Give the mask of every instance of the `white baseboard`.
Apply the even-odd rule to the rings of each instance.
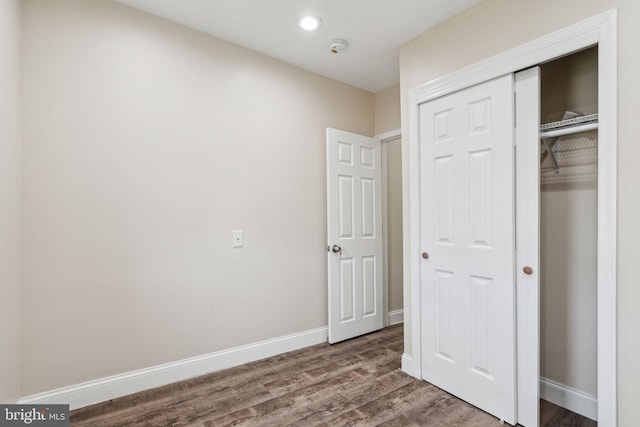
[[[327,327],[315,329],[229,349],[191,358],[113,376],[53,390],[21,398],[18,403],[23,404],[69,404],[72,410],[118,397],[192,378],[298,349],[309,346],[327,342]]]
[[[404,311],[405,310],[402,309],[398,310],[392,311],[388,313],[388,326],[394,325],[396,324],[403,323],[403,317]]]
[[[597,422],[597,398],[594,396],[545,378],[540,378],[540,397],[545,400],[567,409],[571,411],[591,419]]]
[[[419,371],[414,364],[412,356],[406,353],[403,353],[401,361],[401,371],[415,378],[421,379],[420,376]]]

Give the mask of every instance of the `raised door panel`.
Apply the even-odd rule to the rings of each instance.
[[[453,156],[445,156],[434,159],[434,179],[436,211],[435,212],[435,239],[438,244],[453,244],[453,238]]]
[[[338,225],[338,234],[340,239],[354,239],[354,223],[355,219],[354,202],[354,190],[353,177],[341,175],[338,178],[338,216],[339,220]]]
[[[492,279],[483,277],[471,276],[469,281],[471,313],[470,319],[471,323],[471,371],[476,374],[480,375],[491,381],[494,380],[494,339],[493,334],[492,319],[495,308],[493,305],[493,294]]]
[[[360,190],[361,194],[361,237],[364,239],[374,239],[376,235],[376,181],[372,178],[366,177],[361,179],[361,186]]]
[[[355,277],[354,258],[339,258],[339,290],[340,312],[340,321],[341,323],[353,321],[355,318],[356,307],[355,309]]]
[[[436,304],[435,308],[437,325],[436,328],[436,356],[449,363],[454,364],[456,359],[455,350],[456,332],[454,328],[454,318],[455,312],[454,308],[455,300],[455,292],[454,273],[447,271],[438,271],[435,272],[435,296],[434,300]]]
[[[490,248],[493,223],[492,206],[492,185],[491,178],[492,174],[491,165],[491,150],[482,150],[469,153],[469,215],[470,221],[469,228],[470,234],[469,239],[471,246],[478,247]]]
[[[362,313],[363,317],[375,316],[377,313],[377,296],[376,291],[377,283],[379,279],[377,275],[377,259],[375,255],[370,256],[364,256],[362,259],[362,303],[363,311]]]

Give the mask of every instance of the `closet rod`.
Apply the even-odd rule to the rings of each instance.
[[[598,129],[598,122],[594,123],[589,123],[582,125],[568,127],[555,130],[544,131],[540,133],[540,138],[551,138],[563,136],[578,133],[585,132],[593,130]]]

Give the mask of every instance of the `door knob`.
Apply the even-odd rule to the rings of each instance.
[[[332,252],[336,253],[340,253],[342,250],[340,246],[334,244],[331,249],[332,251]]]
[[[429,254],[426,252],[422,252],[421,256],[422,256],[423,259],[427,259],[429,258]]]
[[[523,272],[528,275],[531,275],[533,272],[533,268],[529,266],[525,266],[524,268],[523,266]]]

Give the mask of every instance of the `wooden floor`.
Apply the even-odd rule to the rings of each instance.
[[[158,388],[72,411],[70,421],[73,426],[250,426],[501,426],[497,419],[433,386],[400,372],[400,363],[403,346],[402,325],[397,325],[382,331],[334,345],[322,344],[251,363],[190,380]],[[543,401],[542,426],[596,426],[594,422]]]

